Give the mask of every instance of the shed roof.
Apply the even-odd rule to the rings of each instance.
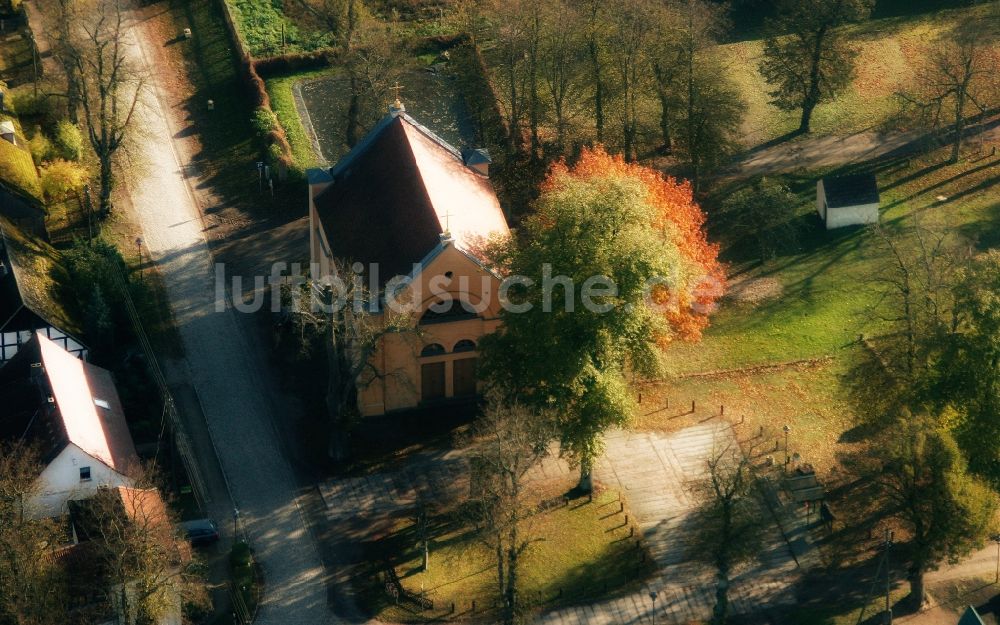
[[[957,625],[984,625],[984,622],[973,606],[969,606],[959,621]]]
[[[440,234],[449,230],[458,246],[473,250],[477,243],[495,233],[508,233],[508,228],[497,198],[488,178],[468,167],[459,151],[400,110],[388,115],[328,172],[334,182],[315,198],[317,212],[335,257],[369,265],[377,262],[382,283],[396,275],[405,275],[440,243]]]
[[[876,177],[873,173],[860,173],[835,177],[828,177],[823,179],[823,186],[828,207],[833,208],[873,204],[877,204],[880,200]]]

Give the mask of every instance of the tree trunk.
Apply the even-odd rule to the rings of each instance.
[[[591,493],[593,490],[592,467],[592,458],[586,457],[580,461],[580,478],[577,486],[577,490],[582,493]]]
[[[592,67],[593,77],[595,90],[594,93],[594,107],[596,140],[598,144],[603,142],[604,123],[603,92],[603,83],[602,70],[600,60],[599,46],[596,40],[592,39],[589,43],[589,50]]]
[[[954,134],[949,162],[953,164],[957,163],[960,159],[965,122],[964,116],[965,94],[965,87],[964,83],[955,95],[955,111]]]
[[[811,64],[808,90],[803,101],[802,114],[800,120],[799,132],[805,134],[810,133],[811,116],[820,99],[820,65],[822,61],[822,52],[827,28],[824,24],[816,34],[816,38]]]
[[[923,567],[916,566],[909,571],[908,581],[910,586],[910,595],[909,600],[913,609],[918,611],[923,604],[925,596],[924,581],[924,572]]]
[[[660,129],[663,142],[662,149],[663,153],[668,154],[672,152],[672,139],[670,133],[670,125],[669,110],[670,112],[669,97],[666,89],[662,84],[658,86],[657,93],[661,108],[660,115]]]
[[[721,570],[717,573],[716,600],[713,610],[712,625],[723,625],[727,622],[729,606],[728,595],[729,584],[728,571]]]
[[[808,134],[811,130],[811,116],[816,106],[816,103],[810,95],[803,103],[803,105],[798,132],[802,134]]]
[[[111,153],[100,155],[100,194],[99,211],[102,216],[106,216],[110,214],[112,207],[111,196],[113,188],[113,175]]]

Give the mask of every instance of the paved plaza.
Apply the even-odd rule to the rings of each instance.
[[[539,618],[539,624],[568,625],[651,623],[671,623],[683,624],[708,617],[714,604],[714,585],[711,569],[694,561],[685,548],[694,504],[688,487],[705,474],[705,459],[719,446],[733,442],[732,426],[720,420],[668,434],[656,433],[613,432],[606,437],[606,453],[594,470],[597,482],[622,493],[649,550],[659,567],[642,592],[593,604],[558,609]],[[397,471],[328,481],[320,487],[332,520],[362,517],[369,519],[411,509],[424,496],[462,497],[468,490],[467,460],[459,450],[440,455],[418,457]],[[768,532],[764,548],[757,561],[737,574],[730,593],[734,613],[760,615],[760,622],[767,622],[763,607],[791,603],[794,599],[791,589],[799,574],[797,565],[776,524]],[[539,467],[539,478],[564,477],[569,484],[576,472],[564,462],[550,457]],[[650,596],[651,590],[657,593],[655,605]]]

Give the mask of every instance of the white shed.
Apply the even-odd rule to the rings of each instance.
[[[873,173],[863,173],[843,176],[822,178],[817,183],[817,196],[816,201],[817,211],[828,230],[851,225],[878,223],[879,219],[879,210],[880,200],[876,178]]]

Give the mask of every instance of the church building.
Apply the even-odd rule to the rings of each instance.
[[[393,292],[393,277],[407,276],[414,332],[385,335],[369,361],[375,373],[358,380],[358,409],[366,417],[476,397],[478,389],[476,371],[479,338],[496,330],[499,323],[499,277],[483,263],[479,251],[488,239],[509,234],[508,226],[489,177],[489,156],[483,149],[458,150],[410,117],[398,99],[389,112],[358,144],[331,169],[309,171],[310,248],[313,278],[320,281],[360,262],[366,279],[378,290]]]

